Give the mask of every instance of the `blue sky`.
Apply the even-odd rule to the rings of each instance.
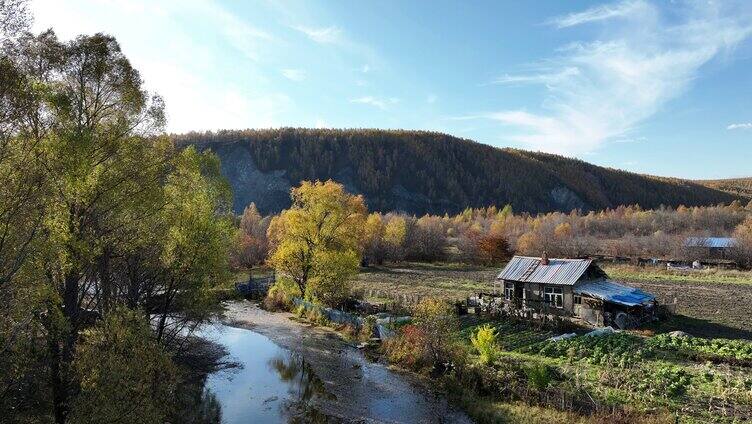
[[[752,176],[752,2],[678,1],[544,2],[350,1],[274,1],[32,0],[36,30],[53,27],[63,39],[82,33],[106,32],[115,35],[151,90],[166,98],[170,131],[281,127],[392,128],[435,130],[501,147],[505,146],[564,154],[605,166],[658,175],[698,178]]]

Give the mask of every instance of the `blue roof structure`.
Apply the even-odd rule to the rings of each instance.
[[[634,306],[650,304],[655,301],[655,296],[638,289],[620,284],[609,280],[601,280],[599,281],[583,283],[574,287],[573,292],[579,295],[585,295],[599,299],[608,302],[615,303],[627,306]]]
[[[694,247],[717,248],[731,248],[735,247],[737,242],[735,238],[723,237],[688,237],[685,242],[685,247]]]

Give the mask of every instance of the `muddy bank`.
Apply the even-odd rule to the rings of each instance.
[[[333,421],[372,423],[471,423],[465,414],[450,406],[442,396],[429,389],[428,383],[412,375],[389,369],[383,364],[369,362],[360,351],[346,343],[335,332],[309,326],[290,320],[291,314],[265,312],[249,301],[227,302],[223,322],[228,325],[252,330],[267,337],[281,347],[302,357],[332,396],[313,399],[311,406]]]

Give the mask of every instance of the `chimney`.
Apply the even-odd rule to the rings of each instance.
[[[542,265],[549,265],[549,259],[546,251],[544,251],[541,258],[540,263]]]

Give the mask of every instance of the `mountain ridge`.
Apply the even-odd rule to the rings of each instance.
[[[415,214],[434,213],[456,213],[467,207],[511,204],[515,211],[533,213],[579,209],[586,211],[638,204],[645,208],[680,205],[693,206],[727,203],[742,197],[688,180],[639,174],[591,164],[581,160],[552,154],[491,146],[437,132],[367,129],[326,129],[283,128],[255,130],[231,130],[173,135],[180,146],[195,145],[199,150],[212,149],[222,160],[222,172],[229,180],[235,193],[234,208],[237,213],[253,201],[263,213],[275,213],[289,205],[289,189],[303,180],[332,179],[341,183],[351,192],[363,194],[370,209],[381,211],[402,211]]]

